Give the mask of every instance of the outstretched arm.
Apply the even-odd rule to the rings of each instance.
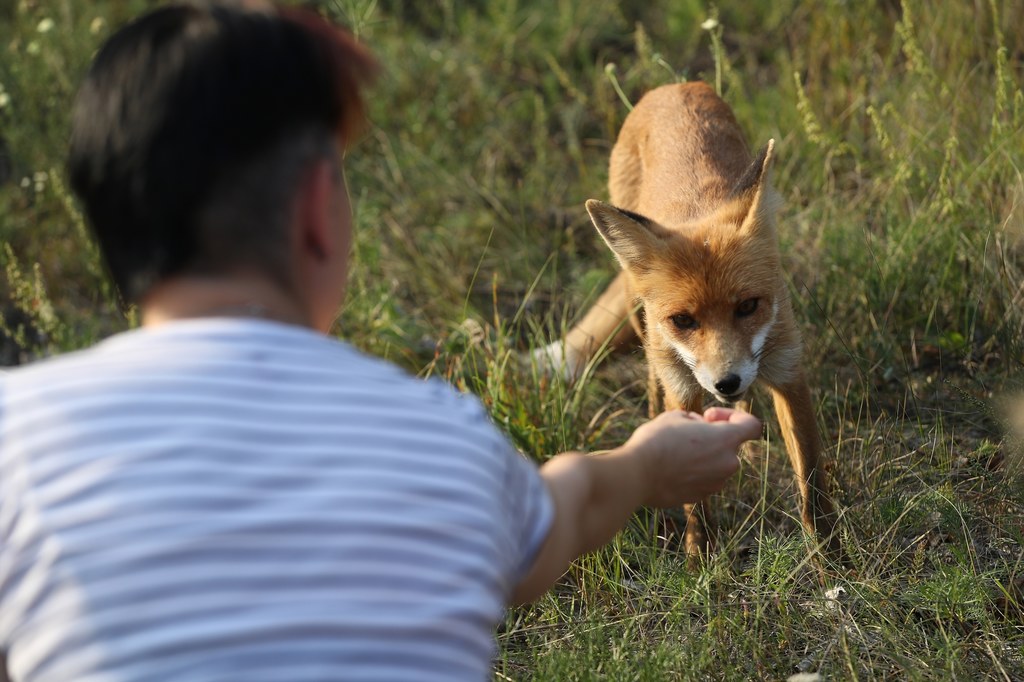
[[[669,507],[697,501],[722,488],[727,480],[739,467],[737,452],[741,442],[760,436],[761,423],[751,415],[723,408],[711,408],[703,415],[681,411],[666,412],[637,429],[623,446],[599,455],[567,453],[556,456],[541,466],[540,473],[551,494],[555,511],[551,529],[530,571],[514,592],[513,601],[519,603],[537,598],[549,589],[574,559],[605,544],[617,533],[640,506]]]

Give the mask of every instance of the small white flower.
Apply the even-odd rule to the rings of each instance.
[[[100,33],[105,26],[105,19],[99,16],[94,18],[90,24],[89,30],[91,34],[96,35]]]
[[[9,94],[5,92],[0,91],[0,109],[7,107],[10,103],[11,99]]]
[[[35,55],[39,54],[40,50],[40,44],[36,41],[30,41],[26,47],[26,51],[28,54]]]
[[[37,183],[42,183],[48,180],[48,173],[44,171],[40,171],[33,174],[33,180]]]
[[[52,30],[55,26],[55,22],[50,18],[46,17],[39,22],[37,26],[37,31],[40,33],[46,33]]]
[[[23,188],[28,188],[31,184],[31,180],[30,178],[26,176],[27,177],[23,177],[20,183],[20,187]]]
[[[701,28],[705,30],[710,31],[717,27],[718,27],[719,23],[716,17],[711,17],[706,20],[701,24]]]

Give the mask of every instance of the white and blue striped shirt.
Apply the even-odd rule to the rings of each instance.
[[[14,681],[239,680],[482,680],[490,676],[494,631],[512,589],[528,568],[550,525],[553,507],[535,467],[508,444],[478,402],[437,381],[422,381],[307,329],[256,320],[202,319],[124,333],[89,349],[0,375],[0,640]]]

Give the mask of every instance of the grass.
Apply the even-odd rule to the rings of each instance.
[[[479,396],[517,445],[539,461],[565,449],[598,449],[616,445],[645,417],[643,358],[637,354],[609,358],[574,385],[520,366],[516,354],[556,337],[614,275],[614,265],[581,208],[587,198],[606,198],[607,155],[629,107],[647,88],[685,78],[718,82],[754,146],[777,139],[776,184],[786,200],[780,231],[833,479],[851,566],[819,585],[795,513],[795,491],[778,435],[773,429],[717,503],[721,549],[705,568],[690,571],[677,553],[661,549],[644,512],[608,548],[578,560],[554,592],[530,606],[512,610],[498,635],[497,679],[784,679],[797,672],[819,673],[824,679],[1023,680],[1024,506],[1012,397],[1021,391],[1024,191],[1024,6],[1011,0],[951,4],[892,0],[754,3],[527,0],[468,1],[331,0],[322,8],[344,18],[380,55],[386,74],[374,92],[372,131],[349,156],[358,234],[348,302],[338,334],[421,375],[438,375]],[[0,177],[0,249],[6,363],[79,347],[133,323],[118,312],[61,178],[69,99],[93,49],[112,28],[151,3],[135,0],[19,0],[0,7]]]

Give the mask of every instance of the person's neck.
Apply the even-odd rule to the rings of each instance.
[[[209,317],[235,317],[265,319],[308,327],[312,327],[307,315],[295,300],[274,283],[262,277],[236,275],[231,277],[217,278],[194,276],[181,276],[163,282],[152,289],[141,302],[142,325],[151,327],[182,319]]]

